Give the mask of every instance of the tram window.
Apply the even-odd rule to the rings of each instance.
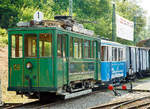
[[[121,48],[118,48],[118,61],[121,61]]]
[[[91,52],[91,58],[94,58],[94,42],[92,40],[92,52],[91,50],[92,54]]]
[[[25,57],[36,57],[37,55],[37,39],[36,34],[25,34],[24,44],[25,46]]]
[[[117,56],[117,48],[113,47],[112,50],[112,61],[118,61]]]
[[[107,61],[108,60],[107,57],[107,48],[109,47],[105,46],[102,46],[101,49],[101,60],[103,61]]]
[[[108,61],[112,61],[112,47],[110,46],[108,46],[108,50],[106,51],[108,51],[107,56]]]
[[[86,58],[90,58],[90,41],[85,40],[84,43],[84,57]]]
[[[39,44],[39,53],[40,57],[51,57],[52,55],[52,35],[51,34],[43,33],[41,35],[40,33]]]
[[[123,48],[118,48],[118,57],[119,61],[123,61]]]
[[[73,57],[73,38],[71,36],[70,41],[70,57]]]
[[[78,49],[79,47],[78,51],[80,51],[78,53],[78,57],[81,58],[82,56],[82,40],[80,38],[78,42]]]
[[[11,57],[13,58],[17,58],[22,57],[22,35],[12,35],[11,39],[12,37],[11,44]]]
[[[123,48],[122,53],[123,58],[122,56],[123,60],[126,60],[126,48]]]
[[[57,56],[60,57],[65,57],[66,55],[66,41],[64,35],[62,35],[58,34],[57,41]]]
[[[100,46],[101,48],[101,43],[98,43],[98,57],[100,60],[101,56],[101,51]]]
[[[92,40],[92,49],[91,58],[96,58],[96,42],[93,42]]]
[[[77,58],[81,58],[82,56],[82,40],[77,38],[75,38],[74,43],[74,57]]]
[[[93,55],[95,59],[96,57],[96,42],[94,42],[93,45]]]

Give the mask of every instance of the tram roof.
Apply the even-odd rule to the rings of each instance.
[[[106,40],[101,40],[101,44],[104,45],[119,46],[122,47],[120,46],[125,47],[126,45],[121,44],[117,42],[110,41]]]
[[[9,27],[8,32],[15,31],[15,32],[20,31],[36,31],[49,30],[56,30],[69,34],[79,35],[82,36],[94,39],[96,39],[100,40],[101,39],[95,36],[92,36],[80,33],[72,31],[66,30],[62,28],[58,27],[16,27],[14,28],[10,28]]]

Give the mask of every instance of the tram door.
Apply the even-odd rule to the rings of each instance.
[[[66,68],[67,64],[66,59],[66,49],[67,45],[66,41],[67,43],[66,39],[67,39],[66,35],[60,34],[58,34],[57,37],[57,58],[58,56],[57,63],[57,74],[58,80],[59,80],[57,84],[59,85],[57,86],[61,86],[67,82],[66,80],[67,80],[66,74],[67,70]]]
[[[23,57],[22,50],[22,46],[23,48],[22,43],[22,35],[16,34],[14,35],[10,35],[12,36],[8,38],[11,39],[8,41],[11,41],[9,47],[9,87],[22,87],[23,81],[22,77],[23,75],[23,62],[22,55]]]
[[[28,87],[30,89],[34,87],[38,87],[38,65],[39,67],[38,62],[39,61],[37,57],[37,35],[35,34],[25,34],[24,37],[24,65],[23,69],[24,67],[23,72],[23,85],[24,87]]]

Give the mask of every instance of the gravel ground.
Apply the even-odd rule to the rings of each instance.
[[[56,105],[55,103],[55,105],[51,105],[51,107],[47,107],[47,109],[50,109],[48,108],[53,109],[85,109],[98,105],[107,103],[111,101],[113,99],[118,97],[116,95],[115,97],[112,91],[107,91],[103,92],[105,91],[100,91],[100,92],[88,95],[82,96],[83,97],[78,97],[74,99],[69,99],[71,100],[64,101],[61,103]],[[121,94],[125,94],[127,92],[121,91],[120,92]]]
[[[114,96],[114,93],[112,91],[106,90],[108,91],[100,91],[100,92],[88,95],[87,95],[73,99],[68,100],[56,105],[56,104],[50,106],[52,107],[47,107],[47,109],[50,109],[48,108],[53,109],[87,109],[91,107],[93,107],[99,105],[105,104],[113,101],[118,101],[125,98],[125,97],[130,96],[132,97],[129,98],[135,97],[135,94],[131,93],[130,95],[127,91],[117,91],[122,95],[118,97],[119,96]],[[144,83],[150,81],[150,78],[145,78],[147,79],[136,80],[138,81],[133,82],[133,87],[134,87],[142,83]],[[131,86],[130,85],[128,82],[127,87],[127,88]],[[140,97],[140,94],[139,93],[135,93],[138,94]]]

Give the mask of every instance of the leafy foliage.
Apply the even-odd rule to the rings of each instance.
[[[128,0],[73,0],[73,18],[77,20],[78,22],[82,22],[87,29],[90,29],[95,31],[95,33],[101,37],[108,38],[110,41],[112,37],[112,1],[116,1],[116,13],[132,21],[134,20],[134,15],[138,16],[136,19],[137,23],[136,28],[136,41],[143,39],[142,35],[145,30],[144,27],[146,23],[145,13],[142,8],[136,4],[138,3]],[[69,0],[0,0],[0,27],[6,29],[11,27],[15,27],[17,22],[21,21],[20,20],[24,21],[28,21],[33,19],[33,14],[38,10],[43,12],[44,14],[44,18],[47,19],[53,19],[55,15],[69,15]],[[128,44],[132,44],[132,42],[117,38],[117,41],[123,43]],[[83,21],[88,21],[91,23],[86,23]]]
[[[4,29],[0,28],[0,46],[6,46],[4,45],[8,44],[8,38],[7,31]]]

